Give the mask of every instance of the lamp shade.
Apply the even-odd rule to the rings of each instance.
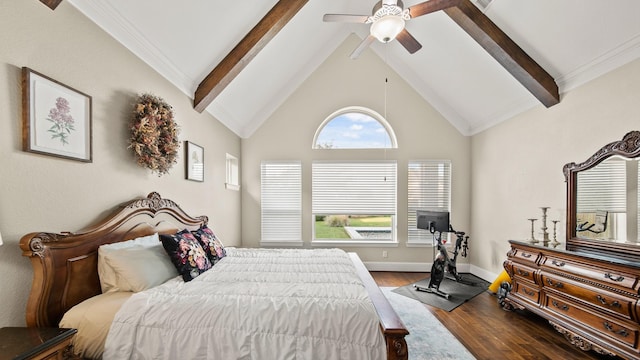
[[[386,15],[381,18],[373,23],[370,28],[370,33],[375,37],[381,42],[386,43],[393,40],[404,28],[405,24],[405,20],[401,16],[393,15]]]

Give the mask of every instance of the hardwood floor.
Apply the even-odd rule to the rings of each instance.
[[[581,359],[597,359],[620,360],[620,358],[611,357],[600,355],[592,351],[586,352],[572,345],[559,333],[554,330],[548,322],[540,317],[529,312],[516,311],[512,312],[503,310],[498,304],[496,296],[487,291],[477,296],[451,312],[425,305],[474,356],[480,360],[490,359],[495,360],[506,359],[511,360],[530,359],[562,359],[566,360]],[[374,272],[370,272],[379,286],[388,287],[397,287],[407,285],[427,277],[429,273]]]

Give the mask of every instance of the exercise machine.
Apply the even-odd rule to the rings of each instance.
[[[441,282],[445,277],[445,273],[450,274],[446,278],[462,283],[470,285],[476,285],[472,283],[464,280],[457,272],[457,267],[456,262],[459,254],[464,257],[467,256],[469,236],[461,231],[455,231],[449,223],[449,212],[423,211],[418,211],[417,218],[417,227],[421,229],[425,229],[430,231],[436,243],[437,254],[434,254],[434,259],[431,271],[430,281],[427,287],[414,284],[416,290],[435,294],[449,300],[450,294],[444,292],[439,289]],[[456,235],[456,241],[453,253],[453,258],[450,258],[442,237],[442,234],[448,232]]]

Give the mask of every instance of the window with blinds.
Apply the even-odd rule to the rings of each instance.
[[[433,235],[427,231],[417,228],[416,210],[431,210],[436,209],[442,211],[450,211],[451,207],[451,162],[448,160],[413,160],[408,163],[408,244],[431,244],[433,240]]]
[[[312,211],[314,218],[314,240],[339,240],[364,242],[395,241],[396,190],[397,165],[395,161],[349,162],[340,161],[314,161],[312,165]]]
[[[282,245],[289,246],[302,244],[301,224],[302,214],[302,167],[300,161],[262,161],[261,166],[261,245]]]

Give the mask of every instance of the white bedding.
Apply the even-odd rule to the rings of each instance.
[[[378,316],[348,254],[338,249],[293,250],[275,249],[229,249],[226,256],[211,269],[186,284],[179,278],[171,279],[162,285],[133,295],[125,303],[117,314],[107,337],[103,359],[297,359],[386,359],[385,342],[380,330]]]

